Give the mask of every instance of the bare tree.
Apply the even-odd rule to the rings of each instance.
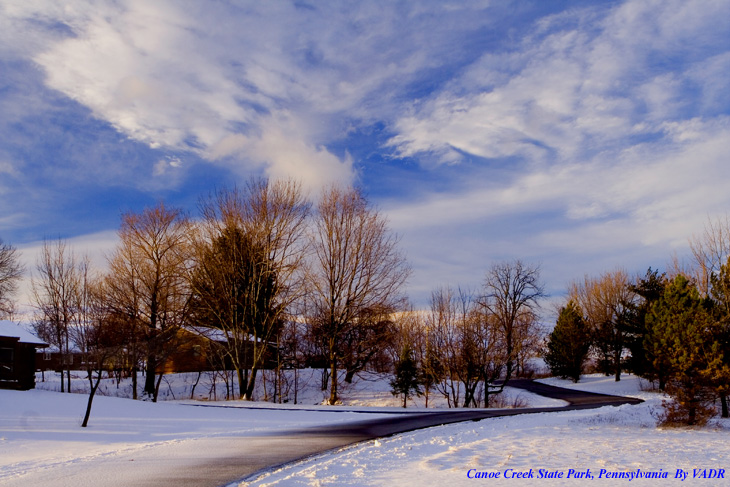
[[[530,266],[518,260],[493,264],[487,273],[484,284],[484,290],[480,302],[484,312],[491,316],[501,330],[504,342],[506,358],[506,364],[504,374],[504,385],[508,382],[512,377],[525,344],[524,327],[525,323],[534,320],[539,306],[539,300],[545,296],[543,286],[540,280],[540,270],[538,266]]]
[[[124,213],[119,233],[119,244],[109,261],[109,274],[106,281],[107,294],[112,311],[118,316],[123,316],[132,324],[131,329],[142,333],[141,340],[145,348],[146,374],[144,392],[156,401],[160,381],[164,372],[163,366],[168,356],[176,348],[179,328],[183,323],[188,299],[188,292],[185,279],[189,253],[187,243],[189,224],[188,220],[179,209],[169,209],[161,203],[140,213]],[[155,379],[158,368],[160,374],[156,384]]]
[[[687,271],[687,277],[695,280],[698,290],[702,296],[709,296],[712,283],[712,276],[717,274],[730,256],[730,215],[726,214],[722,217],[712,220],[709,216],[702,234],[691,237],[689,243],[694,262]]]
[[[263,366],[272,343],[278,341],[278,336],[294,305],[303,295],[303,266],[306,248],[304,236],[310,205],[304,197],[299,184],[290,180],[270,181],[266,179],[253,179],[242,189],[223,190],[200,204],[204,222],[195,240],[196,262],[192,277],[194,311],[199,319],[222,330],[227,338],[229,356],[238,374],[241,397],[252,399],[258,370]]]
[[[471,294],[461,289],[455,291],[447,286],[432,292],[430,314],[426,319],[429,336],[429,343],[432,344],[430,362],[437,378],[436,387],[447,399],[450,407],[459,407],[463,391],[463,407],[489,407],[492,396],[501,393],[504,388],[504,382],[500,381],[504,376],[510,356],[507,352],[505,330],[500,321]],[[521,331],[514,333],[514,342],[519,344],[522,337]]]
[[[104,280],[92,275],[89,259],[85,257],[77,265],[78,286],[74,301],[75,312],[73,322],[69,330],[69,334],[75,346],[83,356],[82,362],[86,372],[89,386],[89,395],[83,421],[81,427],[87,427],[90,417],[93,401],[102,379],[103,373],[113,366],[114,360],[126,343],[124,329],[109,311],[105,297]]]
[[[19,260],[19,256],[17,250],[10,245],[5,243],[0,238],[0,317],[11,317],[14,310],[14,303],[13,299],[16,291],[18,282],[22,275],[24,269]]]
[[[608,376],[612,371],[619,382],[622,368],[621,360],[623,352],[626,347],[625,334],[634,303],[637,298],[631,287],[631,282],[626,271],[621,269],[604,273],[596,278],[585,276],[582,282],[574,282],[569,287],[569,296],[582,310],[593,336],[593,345],[600,358],[602,371]]]
[[[457,298],[453,289],[449,287],[441,287],[432,292],[430,300],[430,311],[426,318],[427,344],[426,350],[428,363],[426,372],[433,376],[435,389],[447,399],[449,407],[458,407],[460,402],[462,390],[461,378],[462,358],[462,333],[464,326],[459,321]]]
[[[392,307],[380,307],[363,309],[357,316],[357,326],[350,327],[343,335],[341,342],[341,365],[345,372],[344,382],[351,384],[355,374],[371,367],[381,371],[389,367],[391,361],[387,351],[395,339],[397,333]]]
[[[263,259],[260,263],[260,277],[254,290],[260,305],[252,308],[253,359],[251,373],[246,390],[246,399],[252,399],[256,378],[256,372],[263,364],[271,343],[277,343],[285,321],[289,320],[294,309],[304,294],[304,267],[307,245],[305,237],[307,220],[310,212],[310,204],[305,198],[300,184],[292,180],[282,180],[254,179],[247,184],[247,202],[243,230],[252,237],[256,245],[263,250]]]
[[[695,281],[697,289],[701,295],[711,297],[715,303],[720,305],[716,308],[720,316],[719,323],[726,334],[730,335],[730,288],[728,284],[728,268],[730,256],[730,215],[726,214],[713,220],[709,216],[706,222],[702,234],[693,236],[689,241],[693,261],[685,275]],[[717,391],[720,397],[723,417],[729,417],[727,395],[730,390],[725,377]]]
[[[78,262],[72,250],[68,248],[65,241],[59,239],[55,242],[45,241],[36,265],[36,271],[32,277],[32,296],[37,310],[33,326],[38,336],[58,348],[61,361],[61,391],[65,392],[63,377],[64,369],[66,374],[68,393],[71,387],[70,374],[71,342],[70,328],[76,317],[76,308],[77,300],[80,290],[80,271]]]
[[[343,358],[342,340],[352,329],[360,326],[364,315],[369,310],[377,310],[381,313],[395,312],[405,304],[401,289],[411,271],[402,253],[397,248],[398,238],[389,231],[386,219],[368,205],[366,198],[355,188],[342,189],[333,187],[323,193],[319,203],[312,239],[314,257],[309,280],[311,285],[310,322],[315,325],[325,343],[330,368],[331,380],[329,403],[334,405],[338,400],[338,374]]]

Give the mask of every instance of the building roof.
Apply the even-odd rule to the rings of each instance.
[[[44,342],[14,322],[7,320],[0,320],[0,337],[7,337],[18,338],[20,343],[33,344],[44,347],[49,345]]]

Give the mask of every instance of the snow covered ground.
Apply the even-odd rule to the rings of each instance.
[[[232,405],[225,401],[238,387],[235,377],[228,377],[228,390],[221,372],[204,372],[199,375],[195,373],[165,375],[162,380],[158,397],[158,401],[215,401],[219,404]],[[329,397],[329,389],[321,390],[321,369],[303,369],[297,371],[297,393],[294,392],[294,379],[292,370],[285,371],[284,400],[275,406],[268,401],[274,397],[274,385],[271,370],[259,374],[253,398],[264,402],[266,407],[290,408],[294,405],[304,406],[323,405]],[[349,409],[359,406],[367,408],[380,407],[402,409],[402,398],[392,395],[389,383],[390,375],[364,372],[356,376],[351,384],[341,381],[338,387],[341,403]],[[537,407],[561,406],[567,403],[530,394],[521,390],[508,388],[499,397],[500,407],[510,407],[516,403],[521,407],[531,406]],[[123,379],[119,382],[112,378],[104,378],[100,385],[96,395],[126,398],[132,398],[132,379]],[[41,373],[37,373],[36,389],[59,392],[61,387],[59,374],[47,371],[43,379]],[[71,391],[87,394],[89,386],[83,372],[72,372]],[[448,408],[448,403],[444,397],[432,391],[429,397],[429,408]],[[426,397],[408,399],[408,408],[425,408]],[[142,388],[144,378],[140,375],[138,389]]]
[[[245,486],[321,486],[334,485],[439,487],[469,485],[579,485],[589,480],[599,481],[600,485],[679,485],[725,486],[730,473],[730,421],[717,419],[709,427],[701,429],[664,429],[656,427],[655,415],[661,408],[661,395],[642,391],[639,378],[627,375],[617,384],[612,377],[588,376],[577,384],[557,379],[545,379],[545,383],[595,392],[639,397],[647,402],[637,406],[606,407],[601,409],[507,417],[432,428],[356,445],[280,468],[240,485]],[[636,478],[647,473],[657,478]],[[717,479],[723,468],[725,478]],[[485,473],[493,478],[481,478]]]
[[[673,485],[679,468],[690,475],[681,485],[728,485],[726,480],[693,478],[693,469],[730,469],[729,422],[716,420],[710,427],[698,430],[656,428],[653,414],[660,408],[661,396],[641,391],[638,379],[628,376],[617,384],[610,378],[590,376],[577,385],[549,378],[550,383],[600,392],[637,396],[647,401],[643,405],[502,418],[438,427],[355,445],[277,469],[241,485],[261,486],[398,485],[417,487],[467,485],[486,480],[491,485],[510,485],[517,480],[544,485],[566,485],[587,468],[597,481],[603,468],[608,472],[656,472],[670,479],[633,479],[641,485]],[[190,382],[188,377],[174,377],[167,385],[169,401],[154,403],[104,396],[96,397],[89,428],[79,428],[87,396],[47,391],[0,391],[0,485],[75,485],[123,485],[130,471],[139,476],[163,463],[169,468],[190,466],[191,457],[202,464],[213,459],[207,446],[217,442],[254,438],[263,442],[271,433],[315,425],[361,420],[364,414],[345,410],[372,410],[385,413],[397,409],[398,399],[390,395],[386,381],[372,377],[348,388],[343,407],[313,406],[321,401],[319,387],[306,387],[298,404],[244,403],[239,401],[215,402],[225,408],[193,407],[189,404],[213,404],[209,401],[189,401]],[[532,406],[553,406],[556,402],[513,391]],[[564,479],[538,479],[541,469],[556,475],[562,473]],[[57,388],[57,378],[51,377],[38,387]],[[126,388],[109,383],[105,395]],[[484,473],[500,476],[489,480],[471,478]],[[604,485],[620,485],[629,480],[603,480]],[[504,477],[526,472],[526,480]],[[71,388],[82,388],[80,378]]]

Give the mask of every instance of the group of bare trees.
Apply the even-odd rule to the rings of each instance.
[[[163,204],[122,215],[118,245],[109,256],[106,271],[91,270],[88,258],[77,256],[63,240],[45,242],[32,278],[36,331],[61,353],[65,371],[65,389],[70,390],[70,362],[63,359],[72,353],[83,353],[92,392],[89,407],[104,368],[131,375],[133,398],[138,398],[137,371],[144,373],[143,395],[156,401],[166,361],[186,339],[182,329],[222,340],[219,365],[233,367],[238,378],[238,397],[253,399],[258,372],[274,363],[278,370],[308,365],[322,368],[322,390],[329,389],[329,404],[339,402],[341,384],[367,368],[389,371],[401,355],[411,361],[411,384],[423,385],[427,396],[435,392],[447,398],[451,407],[488,405],[511,377],[525,370],[525,358],[535,356],[539,343],[536,309],[543,292],[538,269],[518,261],[495,264],[487,274],[482,288],[473,294],[445,287],[433,291],[429,312],[410,312],[403,287],[411,271],[385,218],[356,188],[328,188],[312,206],[296,182],[253,179],[241,188],[223,189],[200,200],[198,220]]]
[[[104,271],[90,269],[89,259],[78,255],[62,240],[45,242],[33,273],[32,282],[36,331],[60,352],[65,375],[64,389],[70,390],[70,363],[64,356],[83,353],[93,398],[104,368],[132,376],[132,395],[137,399],[139,370],[144,374],[143,396],[156,400],[167,361],[192,331],[222,341],[219,364],[235,369],[241,398],[252,399],[259,371],[275,362],[277,369],[307,365],[322,367],[322,389],[328,389],[330,405],[340,401],[340,386],[365,368],[390,369],[400,354],[412,361],[413,383],[423,384],[427,395],[434,391],[446,397],[452,407],[488,405],[492,396],[501,391],[508,380],[525,369],[525,358],[534,355],[539,343],[536,308],[543,292],[538,269],[516,261],[492,265],[479,292],[470,293],[445,287],[433,292],[429,312],[411,312],[403,288],[411,270],[385,217],[355,188],[328,187],[312,205],[295,181],[252,179],[243,187],[220,190],[200,200],[200,218],[191,218],[179,209],[161,204],[122,216],[116,246]],[[7,296],[20,269],[9,265],[7,282],[0,279],[0,298]],[[12,260],[14,249],[4,248]]]
[[[37,334],[58,350],[61,358],[61,391],[64,391],[64,370],[66,383],[65,389],[71,392],[71,353],[76,352],[82,355],[82,364],[86,369],[90,393],[82,426],[87,426],[94,396],[101,380],[105,362],[115,354],[121,343],[117,336],[118,330],[110,318],[103,294],[104,286],[97,276],[92,274],[88,257],[79,258],[61,239],[55,242],[45,241],[36,265],[32,286],[33,299],[37,309],[34,325]]]
[[[156,401],[166,362],[192,333],[211,337],[219,342],[220,366],[230,365],[237,373],[240,398],[253,399],[258,373],[273,361],[278,369],[326,361],[331,404],[338,402],[338,383],[351,378],[388,349],[384,344],[395,335],[394,314],[402,310],[406,300],[401,290],[410,270],[387,221],[356,188],[331,187],[323,192],[313,207],[297,182],[286,180],[251,179],[244,187],[221,190],[200,200],[200,218],[194,220],[179,209],[160,205],[122,215],[118,245],[108,258],[108,269],[91,272],[87,258],[78,258],[63,240],[45,242],[32,279],[36,331],[65,357],[73,352],[87,354],[89,367],[100,369],[87,371],[93,387],[104,366],[132,376],[133,397],[137,398],[137,370],[144,372],[143,395]],[[0,287],[0,299],[12,290],[12,278],[6,288]],[[70,367],[66,367],[66,389],[70,389]],[[10,266],[7,273],[19,272]]]
[[[516,375],[528,373],[528,360],[538,354],[542,341],[542,331],[538,320],[537,309],[544,292],[539,276],[539,268],[517,261],[495,263],[487,272],[482,288],[475,292],[468,292],[460,288],[440,287],[432,292],[428,311],[411,315],[409,319],[403,320],[400,342],[394,350],[412,350],[420,370],[420,379],[427,406],[430,394],[435,393],[447,399],[449,407],[490,407],[492,397],[502,392],[508,381]]]

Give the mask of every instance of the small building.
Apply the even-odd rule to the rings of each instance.
[[[228,341],[226,333],[217,328],[195,327],[189,328],[181,328],[178,332],[176,350],[168,357],[161,366],[157,368],[157,372],[171,373],[194,372],[217,370],[234,370],[231,359],[225,352]],[[276,343],[267,343],[264,361],[260,368],[265,369],[272,369],[276,367]],[[240,351],[247,359],[242,365],[250,368],[252,364],[254,336],[250,336],[244,342],[245,351]]]
[[[48,347],[48,345],[12,321],[0,320],[0,389],[28,390],[35,388],[36,353],[36,349]]]
[[[61,372],[67,370],[86,370],[86,364],[83,354],[77,350],[72,350],[66,353],[61,353],[56,346],[48,346],[50,347],[38,351],[36,354],[36,370],[41,372],[50,371]]]

